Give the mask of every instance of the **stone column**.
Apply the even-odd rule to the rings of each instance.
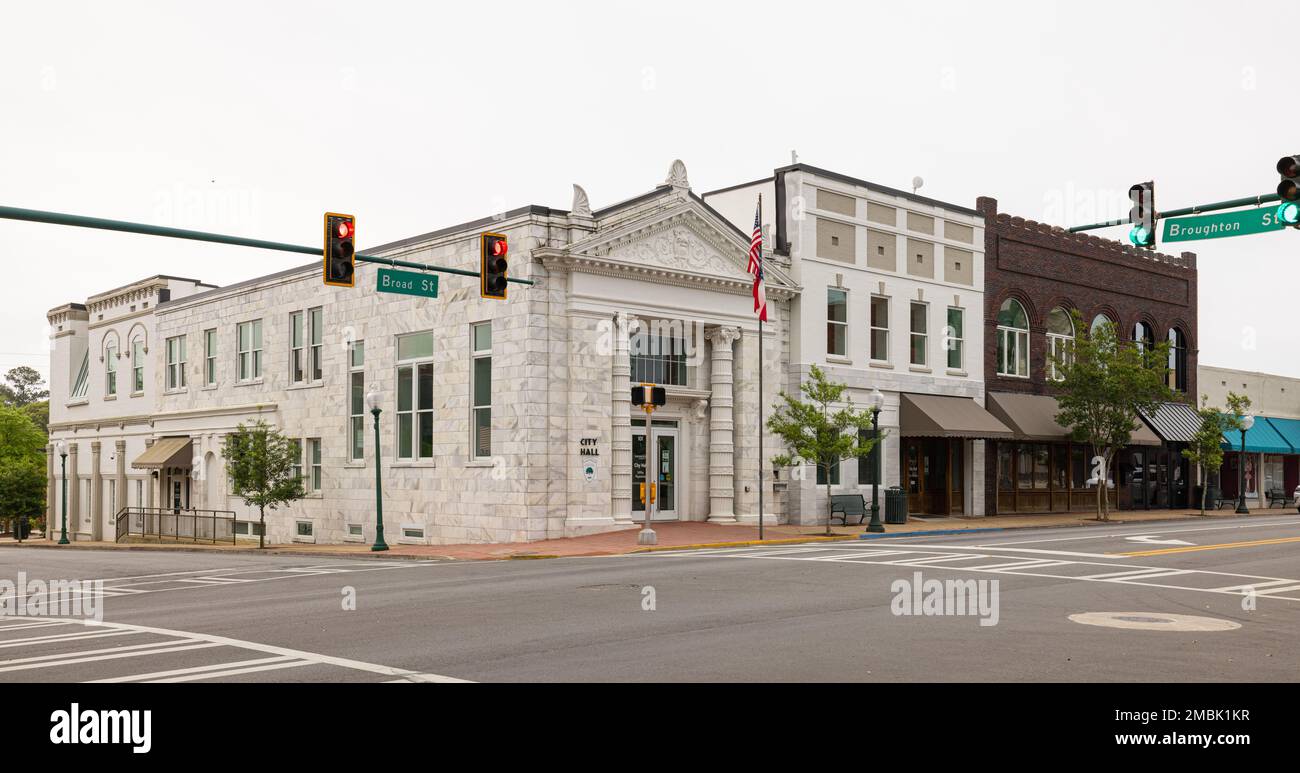
[[[711,384],[709,441],[709,523],[737,523],[734,508],[735,489],[734,484],[735,446],[734,442],[733,343],[740,338],[740,329],[732,327],[718,327],[708,333],[707,338],[711,345]]]
[[[144,507],[151,508],[154,506],[154,493],[155,485],[160,485],[161,477],[158,478],[159,484],[155,483],[152,473],[146,472],[146,484],[144,487],[146,491]],[[150,447],[154,444],[154,439],[150,438],[145,440],[146,449]]]
[[[68,443],[67,476],[67,510],[68,528],[71,535],[79,534],[82,530],[82,524],[80,512],[80,480],[78,468],[78,443]],[[70,535],[70,539],[76,538]]]
[[[91,497],[89,518],[90,522],[90,535],[92,540],[97,541],[103,540],[103,479],[101,467],[101,444],[99,440],[91,441]]]
[[[627,324],[624,317],[620,316],[615,322],[614,328],[611,371],[612,405],[611,475],[613,516],[617,524],[632,524],[632,450],[630,376],[630,365]]]
[[[115,442],[116,467],[115,472],[115,486],[117,493],[116,507],[119,510],[127,506],[129,495],[127,489],[126,466],[126,441],[118,438]],[[116,540],[116,511],[109,517],[114,525],[114,536]]]
[[[56,500],[58,483],[57,477],[59,464],[59,459],[55,444],[51,443],[46,445],[47,461],[47,480],[45,532],[45,539],[53,540],[55,531],[53,527],[57,525],[58,513]]]

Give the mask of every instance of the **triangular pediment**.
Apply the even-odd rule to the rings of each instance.
[[[617,222],[602,222],[594,233],[569,248],[570,255],[614,260],[648,267],[654,267],[728,279],[742,279],[746,277],[747,243],[725,224],[717,223],[692,200],[677,199],[673,205],[641,213]]]

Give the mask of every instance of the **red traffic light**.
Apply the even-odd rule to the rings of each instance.
[[[507,241],[503,238],[492,240],[491,247],[491,255],[494,257],[503,257],[507,255],[508,249]]]
[[[338,238],[343,239],[349,238],[352,236],[354,229],[352,222],[348,220],[339,220],[337,224],[337,230]]]

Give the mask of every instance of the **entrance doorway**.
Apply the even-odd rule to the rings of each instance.
[[[902,444],[902,457],[904,485],[908,494],[909,513],[940,515],[964,515],[964,440],[948,438],[904,438]]]
[[[679,464],[679,431],[677,421],[653,421],[653,440],[656,450],[650,462],[652,481],[657,478],[656,500],[652,515],[654,521],[679,521],[678,502],[682,494],[678,472]],[[640,498],[640,485],[646,481],[647,465],[647,444],[645,421],[633,421],[632,434],[632,497],[634,518],[644,517],[645,505]]]

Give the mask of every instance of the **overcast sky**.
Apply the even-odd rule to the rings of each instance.
[[[1003,211],[1068,226],[1122,215],[1129,184],[1154,178],[1159,208],[1168,209],[1274,191],[1276,158],[1300,151],[1293,50],[1278,37],[1280,3],[1164,2],[799,2],[385,3],[25,3],[8,6],[0,58],[0,203],[315,245],[324,210],[357,213],[360,248],[533,203],[568,209],[572,182],[583,184],[597,207],[654,187],[680,156],[698,193],[764,176],[791,158],[898,188],[922,175],[925,195],[973,207],[978,195],[994,195]],[[226,284],[306,262],[305,256],[0,220],[0,258],[9,271],[0,288],[0,370],[27,363],[47,373],[48,309],[161,272]],[[1300,279],[1300,232],[1286,232],[1170,246],[1199,253],[1201,363],[1300,376],[1294,318]]]

